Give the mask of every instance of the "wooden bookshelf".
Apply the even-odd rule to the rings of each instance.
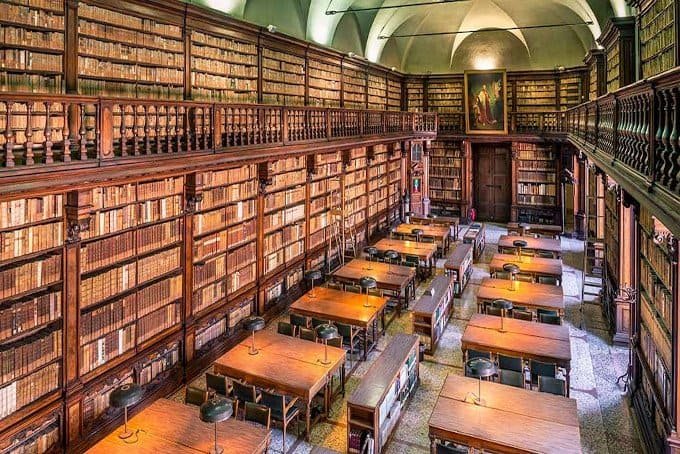
[[[365,69],[356,68],[343,65],[342,70],[343,97],[343,107],[350,109],[364,109],[367,105],[367,74]]]
[[[384,230],[388,224],[388,201],[390,192],[388,166],[388,151],[386,145],[377,145],[372,148],[372,158],[369,162],[368,169],[368,211],[369,229],[368,234],[370,238],[380,230]]]
[[[446,272],[452,279],[454,288],[453,291],[456,296],[461,296],[472,275],[473,251],[473,245],[470,243],[464,243],[456,246],[454,250],[448,256],[444,266]]]
[[[556,90],[556,80],[553,78],[534,78],[527,80],[524,79],[516,80],[515,85],[515,94],[513,100],[515,98],[514,111],[519,112],[543,112],[555,110],[557,105]]]
[[[258,78],[258,54],[256,44],[226,36],[192,30],[190,34],[191,50],[191,86],[193,99],[206,101],[248,103],[257,102]]]
[[[366,241],[366,230],[364,227],[367,220],[367,157],[365,148],[356,148],[345,152],[343,159],[345,166],[345,170],[342,187],[343,201],[343,226],[347,240],[354,242],[356,247]]]
[[[308,158],[308,167],[312,166],[312,173],[309,188],[310,203],[309,208],[309,240],[308,249],[315,257],[310,264],[309,268],[330,270],[337,256],[331,252],[331,240],[334,222],[342,223],[342,216],[337,214],[341,212],[341,192],[342,152],[334,152],[332,153],[318,154]],[[313,253],[318,250],[317,254]]]
[[[560,110],[565,111],[582,103],[582,77],[579,71],[573,73],[568,73],[560,74],[559,79],[559,102]]]
[[[462,79],[450,80],[443,80],[433,79],[428,81],[427,97],[428,101],[428,111],[443,113],[464,113],[464,88]]]
[[[63,214],[63,194],[12,200],[0,203],[0,283],[0,343],[0,431],[9,428],[27,415],[53,402],[55,393],[61,386],[62,367],[63,299],[62,247],[64,243],[62,218]],[[23,444],[24,438],[20,437],[18,444]]]
[[[560,160],[559,153],[552,146],[533,143],[514,142],[512,146],[513,160],[513,168],[515,187],[513,193],[514,197],[511,217],[513,222],[522,222],[534,224],[560,224],[561,215],[558,177]]]
[[[397,79],[392,79],[388,77],[387,80],[387,110],[392,110],[396,111],[401,110],[402,92],[402,85],[401,80]]]
[[[304,287],[303,279],[304,273],[304,263],[301,262],[296,265],[286,269],[263,285],[261,292],[260,300],[262,303],[259,313],[273,313],[277,308],[281,310],[289,305],[302,295]]]
[[[473,249],[473,260],[477,261],[480,259],[486,245],[486,225],[483,223],[472,223],[463,235],[463,244],[471,244]]]
[[[144,348],[150,341],[178,328],[180,324],[183,286],[182,265],[183,218],[182,220],[184,179],[178,177],[115,186],[99,187],[86,192],[82,197],[90,202],[89,227],[83,232],[80,248],[80,314],[79,321],[80,377],[91,378],[110,362]]]
[[[611,93],[619,88],[627,85],[631,83],[635,80],[634,61],[634,55],[635,19],[631,17],[623,17],[619,18],[611,18],[604,27],[601,35],[597,40],[605,48],[606,76],[606,90]]]
[[[397,146],[394,146],[392,150],[388,155],[388,203],[388,212],[387,216],[389,225],[393,225],[400,219],[402,190],[401,173],[401,153]]]
[[[419,382],[418,339],[416,335],[397,334],[362,378],[358,387],[349,397],[347,403],[347,444],[349,453],[373,452],[380,453],[388,440],[400,418],[402,408],[407,404]]]
[[[0,58],[3,63],[0,69],[0,91],[22,91],[56,93],[63,91],[63,68],[65,32],[65,6],[63,0],[37,0],[29,2],[12,2],[6,1],[0,3]]]
[[[319,57],[310,56],[307,61],[308,73],[309,105],[321,107],[340,107],[340,103],[342,87],[342,72],[339,60],[331,59],[323,59]]]
[[[618,295],[620,284],[619,280],[620,272],[620,256],[621,252],[620,243],[620,197],[621,195],[619,186],[614,181],[608,181],[607,188],[604,199],[605,204],[604,231],[604,258],[605,264],[604,269],[603,292],[603,310],[609,321],[610,327],[616,328],[616,305],[615,300]]]
[[[290,267],[304,255],[305,251],[306,219],[306,197],[307,165],[304,155],[278,160],[260,165],[260,179],[263,175],[263,167],[266,167],[267,183],[264,199],[263,208],[263,262],[262,275],[276,274],[283,266]]]
[[[293,54],[275,50],[264,47],[262,50],[262,102],[266,104],[293,105],[305,105],[305,79],[306,67],[305,58]]]
[[[406,110],[413,112],[424,112],[424,95],[425,97],[424,83],[422,79],[414,79],[410,80],[406,80]]]
[[[669,424],[675,403],[672,366],[672,332],[675,328],[674,308],[677,303],[674,290],[678,283],[677,260],[677,241],[666,228],[646,207],[641,206],[639,219],[640,241],[640,281],[639,285],[640,301],[639,324],[634,328],[640,339],[634,350],[638,367],[634,369],[637,373],[633,380],[634,394],[634,404],[638,412],[652,408],[653,414],[645,418],[642,429],[656,446],[663,446],[668,435]]]
[[[198,314],[224,304],[231,295],[237,294],[244,288],[254,283],[257,276],[257,218],[258,173],[256,165],[246,165],[237,168],[199,173],[197,177],[202,189],[200,200],[197,204],[193,220],[193,288],[192,313]]]
[[[181,26],[158,21],[154,18],[141,16],[129,11],[124,12],[93,5],[86,2],[78,2],[78,62],[79,92],[86,95],[131,97],[136,98],[182,99],[184,82],[184,48],[183,31]]]
[[[436,276],[428,287],[412,308],[413,315],[412,320],[414,334],[419,334],[420,342],[427,346],[425,353],[433,355],[437,345],[445,329],[452,312],[453,308],[455,289],[455,282],[453,276],[448,274]],[[462,245],[458,247],[467,246],[471,266],[471,249],[470,245]]]
[[[387,103],[388,99],[387,92],[387,81],[384,75],[376,74],[369,72],[368,75],[368,103],[367,105],[368,109],[387,110]]]
[[[592,101],[606,93],[606,86],[605,55],[603,50],[595,48],[588,51],[584,59],[584,63],[587,67],[588,81],[588,85],[587,90],[588,100]]]
[[[466,174],[465,155],[460,141],[438,141],[432,141],[429,160],[429,184],[430,212],[439,215],[461,216],[463,212],[463,206],[466,202],[464,193]]]
[[[677,4],[672,0],[656,0],[647,2],[646,8],[638,15],[639,20],[640,60],[642,78],[647,78],[663,72],[676,66],[677,60],[676,14]]]

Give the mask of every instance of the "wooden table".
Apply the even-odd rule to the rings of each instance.
[[[246,338],[225,354],[216,360],[214,367],[216,373],[239,379],[249,384],[268,389],[272,388],[281,393],[298,397],[306,404],[306,436],[309,440],[311,420],[311,401],[317,393],[325,388],[326,411],[330,401],[328,385],[331,376],[343,369],[346,353],[344,349],[328,347],[328,366],[320,363],[324,356],[324,345],[267,331],[260,331],[255,334],[255,343],[259,353],[255,355],[249,355],[251,337]]]
[[[337,281],[356,285],[363,276],[370,276],[376,279],[378,288],[398,293],[399,295],[403,295],[405,308],[407,307],[411,297],[415,297],[415,285],[416,269],[399,265],[390,265],[380,262],[373,262],[361,259],[354,259],[332,273],[333,279]]]
[[[503,272],[503,265],[506,263],[513,263],[519,266],[521,275],[522,274],[531,276],[534,282],[538,282],[538,277],[551,277],[556,279],[561,285],[562,277],[562,259],[551,259],[535,257],[521,257],[514,255],[496,253],[493,257],[490,263],[489,268],[492,278],[498,272]]]
[[[529,230],[526,232],[528,236],[529,235],[537,234],[542,235],[549,237],[558,239],[563,231],[562,226],[558,225],[536,224],[526,224],[529,226]],[[509,232],[516,232],[520,234],[520,235],[524,235],[524,229],[519,227],[519,223],[515,222],[511,222],[507,224],[507,228]]]
[[[552,254],[553,258],[557,259],[561,258],[562,249],[560,240],[549,238],[519,237],[515,235],[500,235],[498,243],[498,249],[500,253],[515,254],[517,249],[513,244],[514,241],[521,240],[526,242],[528,246],[522,247],[522,251],[530,251],[535,255],[539,252],[544,252]]]
[[[436,440],[449,441],[465,445],[480,450],[484,449],[495,452],[530,453],[559,453],[564,454],[581,453],[580,434],[576,400],[546,393],[540,393],[487,381],[481,382],[481,393],[485,405],[475,405],[469,398],[469,393],[478,394],[478,380],[449,373],[441,390],[429,420],[429,434],[431,441],[431,453],[436,454]]]
[[[393,250],[400,254],[403,260],[405,260],[405,256],[408,255],[418,256],[421,261],[425,263],[429,270],[430,275],[435,264],[435,257],[437,250],[437,246],[436,244],[385,238],[380,240],[374,245],[378,250],[383,252],[389,250]]]
[[[499,331],[501,324],[501,317],[481,314],[473,314],[465,330],[461,340],[463,352],[469,349],[531,359],[548,363],[555,363],[566,370],[566,376],[567,394],[569,390],[569,377],[571,357],[569,330],[566,326],[537,323],[504,317],[504,332]]]
[[[460,219],[459,217],[445,216],[438,216],[435,218],[430,218],[425,216],[413,215],[410,218],[411,223],[417,224],[428,225],[434,225],[447,226],[453,229],[453,239],[457,240],[458,238]]]
[[[412,229],[419,229],[423,231],[423,236],[434,238],[436,244],[442,248],[443,253],[448,252],[450,233],[450,228],[443,226],[431,225],[411,224],[403,223],[396,228],[395,232],[400,235],[412,235]]]
[[[313,290],[314,296],[310,296],[311,291],[303,295],[290,306],[290,311],[301,315],[339,322],[361,328],[364,336],[364,360],[366,360],[369,349],[368,342],[368,329],[373,326],[373,347],[376,343],[377,321],[379,315],[382,317],[383,332],[385,328],[384,309],[388,300],[382,297],[370,295],[369,296],[322,287],[318,287]],[[369,307],[364,306],[368,302]]]
[[[214,445],[214,425],[205,423],[200,420],[198,406],[188,405],[167,399],[158,399],[128,421],[128,427],[133,431],[141,430],[133,437],[138,437],[133,445],[117,437],[121,428],[118,428],[91,448],[88,452],[93,454],[138,453],[146,454],[179,453],[195,454],[208,452]],[[229,453],[264,453],[270,441],[270,430],[231,418],[223,422],[217,423],[218,444]]]
[[[523,282],[515,282],[516,290],[509,290],[512,284],[509,280],[502,279],[484,278],[481,282],[477,296],[477,304],[478,312],[482,312],[483,305],[497,299],[505,299],[510,301],[515,305],[525,307],[530,310],[535,310],[539,308],[557,311],[560,316],[563,316],[565,307],[562,287],[553,285]]]

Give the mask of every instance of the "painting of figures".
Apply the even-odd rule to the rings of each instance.
[[[492,70],[490,71],[465,71],[465,78],[466,133],[471,134],[507,134],[507,105],[506,74],[505,70]]]

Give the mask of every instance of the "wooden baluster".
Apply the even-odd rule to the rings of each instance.
[[[160,108],[159,104],[154,106],[155,116],[155,122],[154,129],[155,133],[156,149],[156,154],[161,154],[162,152],[161,129],[160,122]]]
[[[133,105],[133,126],[132,130],[133,150],[133,156],[140,156],[139,145],[139,132],[138,115],[139,105]]]
[[[151,154],[150,132],[150,128],[149,121],[150,123],[149,114],[149,108],[147,104],[143,104],[143,122],[144,144],[144,154],[149,155]]]
[[[87,132],[85,122],[86,122],[85,109],[85,104],[81,103],[79,106],[80,110],[80,123],[79,134],[80,156],[80,160],[87,160]]]
[[[659,118],[657,130],[656,143],[657,147],[656,160],[653,172],[654,179],[658,179],[663,185],[668,185],[669,181],[667,172],[671,166],[670,151],[670,146],[671,118],[669,92],[668,90],[664,90],[658,93],[658,108]],[[658,130],[662,128],[660,137]]]
[[[643,129],[643,122],[645,118],[644,112],[642,110],[642,100],[640,96],[635,96],[633,105],[635,114],[635,127],[633,133],[634,153],[632,165],[638,170],[642,167],[641,162],[643,158],[642,133]]]
[[[211,148],[210,143],[210,125],[209,114],[208,110],[204,108],[202,112],[202,119],[201,123],[203,140],[203,150],[207,150]]]
[[[172,153],[172,138],[171,140],[172,135],[171,130],[172,132],[172,126],[171,121],[172,117],[170,111],[170,107],[167,105],[164,106],[165,130],[165,151],[168,155]]]
[[[34,145],[32,140],[33,136],[32,114],[33,106],[33,102],[29,101],[27,104],[26,129],[25,132],[26,141],[25,146],[26,151],[25,154],[25,161],[26,165],[34,165],[34,156],[33,147]]]
[[[678,123],[679,119],[678,108],[677,88],[674,87],[669,90],[671,95],[671,104],[670,108],[672,123],[672,128],[669,139],[671,149],[670,154],[670,167],[667,172],[670,178],[668,184],[670,189],[674,191],[678,188],[678,175],[680,172],[680,146],[678,143]]]
[[[126,110],[127,106],[121,103],[120,108],[120,124],[119,128],[120,142],[120,146],[121,156],[124,157],[128,155],[127,146],[127,137],[126,114]]]
[[[262,144],[265,140],[264,138],[265,130],[264,132],[265,122],[265,118],[266,112],[263,108],[257,107],[256,111],[258,122],[258,144]]]
[[[14,167],[14,136],[12,128],[12,113],[13,101],[6,101],[5,104],[6,108],[6,112],[5,114],[6,118],[5,131],[4,135],[5,137],[5,167]]]
[[[245,137],[246,139],[246,145],[249,145],[253,143],[253,131],[252,112],[252,108],[244,108],[244,112],[246,128],[246,133]]]
[[[240,127],[240,134],[239,145],[243,146],[247,144],[247,136],[248,132],[247,125],[247,109],[241,106],[238,110],[239,114],[239,118],[238,123]]]
[[[652,115],[649,111],[651,105],[649,97],[646,95],[641,95],[642,118],[641,123],[642,126],[640,130],[641,160],[642,165],[640,171],[644,173],[649,173],[651,169],[649,168],[652,162],[652,156],[653,151],[649,136],[649,125],[648,118]]]
[[[66,102],[62,104],[63,108],[63,126],[62,130],[63,142],[63,162],[71,162],[71,152],[70,145],[71,147],[70,138],[69,119],[69,115],[70,105]]]
[[[174,109],[175,115],[175,125],[174,129],[176,145],[176,152],[178,153],[182,152],[182,146],[184,131],[183,125],[181,123],[182,115],[181,109],[182,109],[179,105],[175,105]]]
[[[186,139],[186,150],[189,154],[193,148],[193,130],[191,120],[191,115],[195,115],[195,113],[198,108],[191,108],[185,107],[183,111],[183,120],[184,132]]]
[[[45,106],[46,114],[45,118],[44,137],[44,151],[45,155],[44,159],[46,164],[50,164],[54,162],[53,159],[52,140],[52,131],[50,123],[51,121],[50,115],[51,113],[51,102],[47,101],[49,102],[45,102]]]

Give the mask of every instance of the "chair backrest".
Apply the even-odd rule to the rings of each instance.
[[[295,328],[292,324],[287,322],[279,321],[277,327],[277,333],[289,336],[294,336],[295,332]]]
[[[519,357],[515,357],[502,355],[498,354],[498,365],[500,369],[510,370],[518,372],[523,372],[524,366],[523,359]]]
[[[187,404],[191,404],[200,406],[201,405],[208,400],[208,391],[189,386],[187,386],[185,393],[185,401]]]
[[[542,323],[554,325],[561,325],[561,317],[557,316],[558,315],[544,314],[539,314],[539,321]]]
[[[441,442],[437,442],[436,447],[436,454],[468,454],[469,450],[467,448],[454,446],[456,445],[442,444]]]
[[[327,340],[327,345],[330,346],[338,348],[342,348],[343,346],[343,338],[342,336],[338,336],[334,338],[332,338]]]
[[[493,274],[496,279],[500,279],[509,280],[511,279],[510,273],[502,271],[497,271]]]
[[[513,318],[521,320],[529,321],[533,321],[533,315],[532,313],[528,311],[518,310],[514,309],[516,310],[513,310]]]
[[[362,290],[360,286],[356,285],[345,284],[344,290],[347,292],[356,293],[362,293]]]
[[[553,394],[562,396],[566,396],[566,384],[564,380],[559,379],[552,377],[538,375],[538,388],[540,392],[545,392]]]
[[[482,358],[488,359],[492,358],[490,352],[484,352],[471,349],[467,349],[469,350],[466,350],[466,360],[469,360],[475,358]]]
[[[542,284],[553,285],[558,285],[558,280],[556,277],[548,276],[539,276],[538,278],[538,282]]]
[[[306,327],[309,325],[309,321],[307,317],[297,314],[291,313],[289,317],[290,321],[290,324],[297,327]]]
[[[246,402],[244,409],[244,420],[256,423],[265,426],[268,430],[270,427],[271,415],[271,411],[269,407],[265,405],[258,404],[253,402]]]
[[[256,402],[256,390],[254,386],[246,384],[237,381],[233,381],[233,387],[234,397],[239,401],[244,403],[247,402]]]
[[[533,282],[533,277],[530,275],[523,274],[519,274],[516,276],[516,280],[520,282],[526,282],[530,283]]]
[[[368,292],[369,295],[383,297],[383,290],[378,288],[373,288],[375,289],[369,289]]]
[[[435,243],[435,241],[434,237],[428,236],[424,236],[421,238],[421,242],[426,243],[431,243],[429,244]]]
[[[500,308],[495,307],[491,306],[487,306],[486,310],[486,314],[488,315],[501,316],[502,314],[502,309]]]
[[[537,361],[532,360],[530,363],[530,368],[532,380],[532,383],[536,383],[538,376],[551,377],[555,378],[557,366],[553,363],[545,363]]]
[[[327,288],[343,291],[344,289],[344,287],[342,283],[331,281],[330,281],[326,283]]]
[[[281,420],[283,416],[284,412],[285,402],[285,396],[277,393],[267,392],[263,390],[261,393],[261,398],[260,403],[268,407],[271,411],[271,417],[276,420]]]
[[[415,255],[407,254],[406,254],[404,258],[406,260],[404,260],[408,267],[409,266],[416,267],[419,265],[420,261],[419,257]]]
[[[315,332],[313,329],[301,327],[299,329],[299,335],[300,339],[315,342],[316,338]]]
[[[229,393],[229,386],[227,377],[220,375],[214,374],[206,371],[206,380],[207,388],[213,391],[218,394],[226,397]]]
[[[513,370],[501,369],[499,370],[500,382],[502,384],[512,386],[520,388],[525,388],[524,377],[524,373]]]
[[[318,327],[320,325],[328,323],[328,320],[326,319],[321,319],[314,317],[311,319],[312,327],[314,328]]]
[[[539,308],[537,310],[537,314],[540,318],[540,315],[552,315],[557,316],[558,314],[559,313],[555,310],[552,310]]]
[[[337,329],[339,334],[344,338],[350,338],[352,333],[352,329],[351,325],[336,322],[335,325]]]
[[[552,252],[546,251],[537,251],[536,254],[536,256],[542,258],[546,258],[550,259],[554,258],[554,256]]]
[[[403,234],[402,236],[402,240],[407,241],[417,241],[418,237],[415,235],[407,234]]]

